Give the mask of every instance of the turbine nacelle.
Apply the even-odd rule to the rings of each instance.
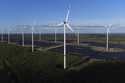
[[[71,11],[68,10],[65,20],[61,23],[56,26],[64,26],[62,25],[66,26],[63,28],[68,28],[70,31],[74,32],[74,31],[69,24],[68,20],[69,18],[69,12]]]
[[[66,24],[69,23],[65,21],[62,23]]]

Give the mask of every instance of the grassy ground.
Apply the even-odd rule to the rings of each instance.
[[[88,63],[90,64],[78,71],[69,71],[66,76],[68,76],[65,78],[69,81],[71,82],[69,83],[77,83],[75,82],[80,83],[121,83],[125,82],[124,75],[125,77],[125,62],[117,61],[112,61],[106,62],[108,61],[104,62],[106,61],[94,61],[90,63]]]
[[[32,53],[30,48],[26,48],[19,46],[13,45],[9,45],[4,43],[0,43],[0,71],[5,71],[4,74],[6,78],[8,78],[9,81],[10,79],[10,77],[14,76],[12,79],[20,81],[23,83],[25,82],[27,83],[29,82],[37,79],[47,81],[52,79],[62,78],[60,77],[64,76],[64,72],[65,72],[63,68],[63,54],[48,51],[44,52],[36,51]],[[67,66],[68,68],[72,66],[72,64],[80,60],[80,57],[71,55],[67,55]],[[33,76],[33,80],[32,80],[32,76]]]
[[[125,62],[117,61],[109,61],[91,60],[90,58],[86,57],[82,57],[70,54],[71,55],[67,55],[68,60],[67,61],[68,69],[66,70],[63,69],[63,54],[57,52],[47,51],[44,52],[36,51],[32,53],[31,50],[31,48],[18,46],[14,45],[9,45],[5,43],[0,43],[0,82],[13,83],[116,83],[123,83],[125,80],[124,81],[125,69]]]

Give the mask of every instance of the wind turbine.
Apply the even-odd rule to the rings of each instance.
[[[31,24],[32,34],[31,32],[32,36],[32,52],[34,52],[34,28],[36,24],[36,22],[35,20],[32,26]]]
[[[106,50],[108,53],[109,49],[109,32],[110,30],[108,29],[112,27],[112,25],[108,25],[107,27],[106,25]]]
[[[7,37],[7,41],[9,45],[10,42],[10,31],[8,30]]]
[[[34,25],[31,26],[32,30],[32,52],[34,52]]]
[[[106,27],[106,50],[108,53],[109,49],[109,38],[110,28],[115,27],[121,26],[118,24],[113,25],[111,24],[109,25],[104,26]]]
[[[80,42],[79,35],[79,30],[77,33],[77,44],[78,46]]]
[[[22,46],[26,45],[25,44],[24,41],[25,43],[25,35],[23,30],[22,32]],[[25,25],[22,27],[25,28]]]
[[[64,33],[63,31],[64,35],[64,68],[65,70],[67,66],[66,65],[66,30],[67,28],[73,32],[75,31],[70,27],[68,20],[69,20],[69,16],[70,10],[68,8],[68,11],[64,21],[62,23],[58,24],[58,26],[62,26],[63,24],[64,28]]]
[[[56,27],[54,31],[55,35],[54,33],[55,37],[54,39],[56,40],[54,41],[56,44],[57,40],[57,32]]]
[[[3,31],[2,29],[1,36],[1,41],[2,43],[4,39],[3,36]]]

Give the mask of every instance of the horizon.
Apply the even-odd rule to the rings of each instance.
[[[36,20],[36,25],[51,25],[59,23],[63,21],[67,12],[67,9],[69,4],[71,5],[69,21],[71,25],[90,25],[88,26],[95,25],[102,25],[115,24],[119,24],[125,26],[125,4],[124,6],[125,1],[123,0],[107,0],[109,1],[103,0],[52,0],[20,0],[22,1],[16,0],[2,0],[0,4],[0,11],[1,9],[0,18],[0,30],[4,28],[9,29],[8,26],[17,25],[23,25],[25,24],[32,25],[34,20],[35,22]],[[124,27],[123,27],[113,31],[113,32],[117,32],[117,31],[122,33],[125,31]],[[88,30],[87,32],[89,32]]]

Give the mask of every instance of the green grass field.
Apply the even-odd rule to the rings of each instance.
[[[79,56],[76,54],[71,54],[67,55],[67,65],[68,67],[65,71],[63,68],[63,54],[57,52],[47,51],[36,51],[32,53],[31,50],[31,48],[14,45],[5,43],[0,43],[0,81],[2,81],[8,83],[78,83],[82,82],[89,83],[113,83],[115,82],[120,83],[121,80],[124,81],[123,77],[119,75],[125,75],[125,62],[117,61],[108,61],[94,60],[84,57]],[[122,39],[124,43],[124,37],[121,38],[117,37],[112,40],[121,41]],[[82,39],[85,39],[85,36],[82,36]],[[91,40],[91,36],[86,38],[90,39]],[[96,38],[92,38],[96,40],[97,38],[95,37]],[[103,37],[98,37],[98,38],[102,38]]]
[[[0,71],[5,71],[9,73],[13,74],[17,77],[19,81],[27,79],[26,77],[28,77],[32,75],[35,77],[36,75],[34,74],[43,75],[42,77],[44,80],[48,80],[49,79],[44,79],[46,76],[51,79],[51,78],[55,79],[59,77],[59,79],[61,75],[62,77],[64,73],[65,72],[63,68],[63,54],[58,53],[54,52],[47,51],[45,52],[36,51],[32,53],[31,50],[31,48],[26,48],[19,46],[13,45],[9,45],[4,43],[0,43]],[[71,55],[67,55],[67,66],[69,69],[72,65],[73,64],[80,60],[80,58],[79,56]]]

